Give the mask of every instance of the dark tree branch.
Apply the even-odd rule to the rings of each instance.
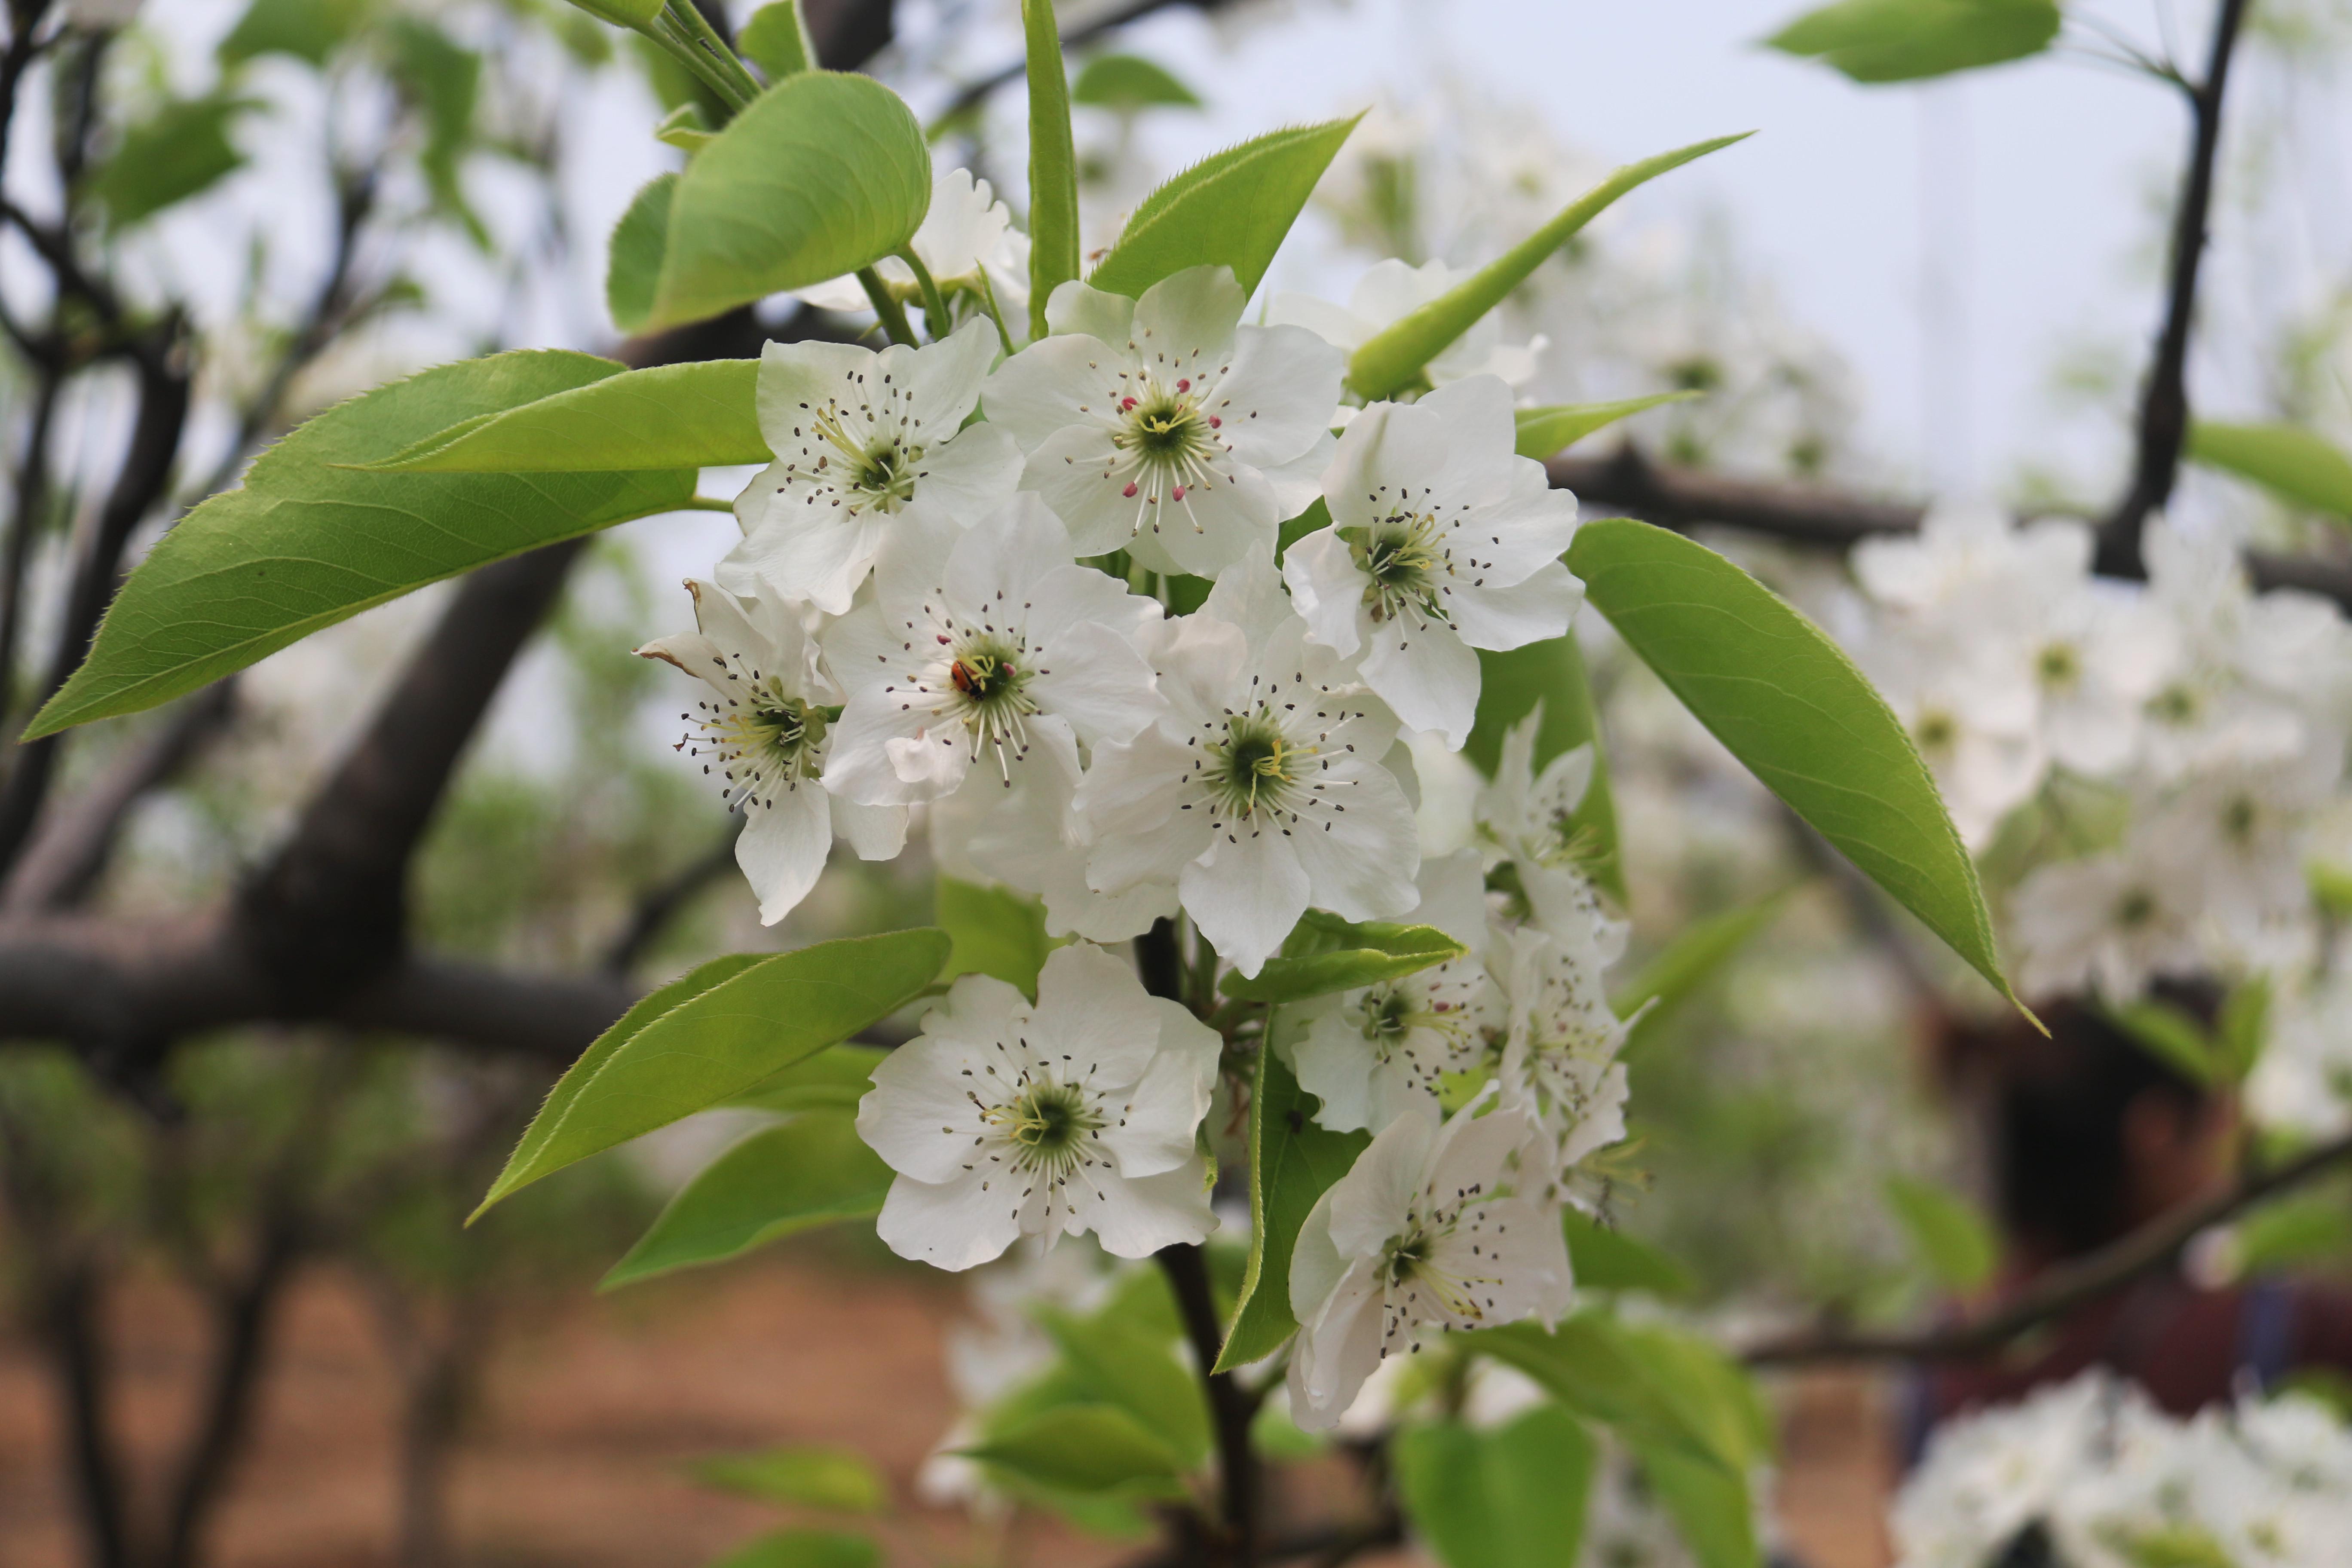
[[[47,473],[53,421],[66,374],[61,355],[40,360],[16,479],[5,556],[0,556],[0,716],[13,711],[16,680],[16,654],[21,638],[26,582],[33,545],[47,508]]]
[[[605,952],[603,967],[610,974],[625,974],[682,908],[713,880],[735,867],[735,842],[740,819],[731,818],[728,827],[709,849],[669,877],[653,885],[640,897],[629,921]]]
[[[64,1406],[76,1496],[90,1545],[93,1568],[131,1568],[131,1545],[126,1533],[125,1490],[107,1396],[107,1366],[103,1339],[103,1279],[92,1261],[82,1258],[68,1264],[52,1285],[43,1304],[46,1329]]]
[[[1223,1332],[1217,1315],[1202,1248],[1195,1245],[1179,1243],[1153,1255],[1169,1281],[1208,1392],[1219,1458],[1222,1507],[1213,1561],[1236,1568],[1253,1568],[1257,1562],[1260,1475],[1251,1436],[1257,1403],[1231,1373],[1210,1373],[1223,1347]]]
[[[1059,30],[1062,46],[1066,50],[1075,49],[1111,31],[1129,25],[1156,12],[1184,5],[1204,12],[1218,10],[1231,0],[1123,0],[1076,23],[1064,25]],[[946,121],[972,109],[999,89],[1024,77],[1025,61],[1015,60],[964,86],[937,118]]]

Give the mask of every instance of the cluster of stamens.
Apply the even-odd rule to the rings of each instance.
[[[1381,1355],[1385,1357],[1400,1348],[1396,1342],[1430,1315],[1414,1310],[1424,1295],[1456,1324],[1479,1324],[1496,1305],[1494,1295],[1484,1293],[1504,1283],[1500,1274],[1455,1274],[1438,1268],[1433,1260],[1441,1244],[1465,1226],[1475,1236],[1490,1229],[1498,1238],[1505,1227],[1475,1205],[1486,1193],[1482,1184],[1475,1184],[1455,1193],[1451,1201],[1433,1204],[1425,1211],[1419,1201],[1407,1212],[1404,1229],[1383,1248],[1384,1318]],[[1492,1243],[1474,1241],[1470,1250],[1474,1258],[1495,1258]]]
[[[846,372],[847,395],[798,405],[803,419],[792,427],[793,437],[803,442],[796,456],[785,458],[781,494],[796,482],[809,487],[803,504],[814,506],[824,497],[834,506],[893,514],[912,502],[919,481],[927,476],[921,419],[915,414],[911,395],[889,374],[882,374],[878,389],[866,388],[867,372]]]
[[[1367,527],[1340,530],[1355,565],[1368,579],[1362,600],[1373,623],[1402,619],[1418,631],[1432,623],[1451,624],[1438,576],[1447,570],[1447,549],[1433,514],[1397,512],[1382,518]]]
[[[1409,1081],[1415,1087],[1435,1094],[1442,1073],[1473,1045],[1471,1018],[1459,1005],[1432,994],[1432,989],[1417,976],[1370,987],[1354,1005],[1362,1035],[1382,1065],[1403,1064]],[[1438,1035],[1444,1043],[1433,1060],[1406,1044],[1418,1030]]]
[[[680,715],[692,727],[675,748],[704,761],[705,774],[718,773],[723,783],[723,797],[730,808],[772,805],[779,794],[796,789],[803,781],[815,779],[822,768],[824,738],[831,716],[826,709],[790,696],[776,679],[767,676],[739,656],[712,658],[724,682],[721,695],[698,702],[695,711]]]
[[[908,677],[906,685],[885,685],[884,693],[898,698],[903,710],[920,705],[961,728],[971,762],[978,762],[983,751],[994,751],[1002,780],[1009,786],[1011,763],[1025,756],[1031,743],[1025,721],[1043,709],[1029,689],[1032,679],[1051,670],[1039,665],[1020,627],[984,617],[977,626],[961,624],[959,616],[938,605],[946,596],[941,590],[933,603],[924,604],[920,617],[906,621],[902,650],[927,665]],[[940,736],[941,743],[956,743],[952,733]],[[992,615],[1010,609],[1002,604]]]
[[[982,1191],[992,1192],[997,1180],[1006,1174],[1021,1184],[1013,1200],[1014,1215],[1044,1184],[1048,1208],[1067,1204],[1065,1188],[1090,1167],[1108,1166],[1108,1157],[1096,1149],[1106,1128],[1124,1124],[1129,1106],[1112,1106],[1087,1087],[1097,1070],[1091,1062],[1081,1068],[1067,1055],[1055,1071],[1044,1071],[1024,1038],[1018,1041],[1019,1054],[1003,1039],[992,1042],[1003,1068],[964,1068],[964,1076],[974,1080],[964,1095],[978,1115],[973,1152],[964,1170],[982,1176]],[[940,1131],[952,1135],[960,1130],[949,1125]]]
[[[1120,496],[1136,503],[1133,531],[1160,531],[1162,500],[1181,508],[1195,532],[1206,531],[1186,500],[1193,490],[1213,490],[1219,481],[1233,482],[1217,466],[1232,450],[1222,432],[1227,416],[1254,417],[1233,410],[1230,399],[1218,396],[1219,384],[1230,366],[1219,364],[1213,370],[1200,364],[1200,349],[1171,358],[1159,353],[1152,367],[1119,369],[1109,401],[1114,454],[1102,470],[1104,480],[1120,485]]]

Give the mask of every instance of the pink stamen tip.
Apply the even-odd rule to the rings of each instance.
[[[1171,489],[1171,499],[1177,501],[1181,501],[1185,495],[1185,486],[1178,485]]]
[[[1131,499],[1137,495],[1139,488],[1137,483],[1130,481],[1124,488],[1122,494],[1125,498]]]
[[[1222,425],[1221,417],[1213,415],[1207,422],[1213,429],[1221,428]]]
[[[1123,398],[1120,405],[1122,412],[1130,411],[1135,407],[1137,400],[1133,395]]]
[[[1180,379],[1177,384],[1177,388],[1180,393],[1188,393],[1191,388],[1191,383],[1189,379]]]

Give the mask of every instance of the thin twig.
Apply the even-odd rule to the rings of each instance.
[[[625,974],[679,910],[706,886],[735,866],[735,844],[740,820],[730,820],[729,827],[703,855],[649,889],[640,897],[629,921],[607,950],[602,966],[607,973]]]

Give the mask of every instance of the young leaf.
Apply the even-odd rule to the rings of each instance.
[[[1316,1106],[1270,1045],[1260,1049],[1248,1122],[1251,1212],[1250,1250],[1233,1321],[1216,1368],[1228,1371],[1271,1354],[1297,1329],[1289,1297],[1290,1262],[1299,1231],[1317,1200],[1347,1172],[1371,1140],[1368,1131],[1333,1132],[1312,1121]]]
[[[2235,1226],[2233,1252],[2237,1276],[2241,1279],[2286,1269],[2305,1269],[2352,1255],[2352,1210],[2347,1210],[2341,1193],[2300,1194],[2257,1208]]]
[[[1269,1003],[1294,1002],[1333,992],[1355,989],[1405,975],[1462,955],[1467,949],[1434,928],[1383,922],[1348,922],[1325,911],[1309,910],[1286,941],[1282,953],[1267,961],[1255,978],[1228,972],[1219,987],[1227,996]]]
[[[1138,298],[1153,284],[1195,265],[1222,265],[1231,268],[1244,292],[1253,292],[1330,161],[1361,115],[1314,125],[1280,130],[1218,153],[1160,184],[1135,211],[1116,244],[1087,279],[1094,288]]]
[[[2235,984],[2224,998],[2213,1033],[2213,1044],[2218,1068],[2225,1082],[2242,1083],[2258,1063],[2268,1039],[2272,997],[2270,978],[2258,972]]]
[[[1608,402],[1523,408],[1517,411],[1517,455],[1537,460],[1545,460],[1593,432],[1639,412],[1665,404],[1690,400],[1703,395],[1696,390],[1681,390]]]
[[[1183,1468],[1196,1467],[1207,1458],[1211,1440],[1210,1415],[1199,1380],[1168,1351],[1167,1342],[1136,1327],[1104,1317],[1080,1319],[1066,1313],[1048,1312],[1042,1321],[1062,1353],[1064,1363],[1089,1398],[1122,1409],[1168,1447]]]
[[[158,705],[245,667],[327,626],[429,584],[540,546],[683,505],[693,494],[691,469],[532,476],[383,474],[359,469],[439,430],[616,374],[614,362],[567,351],[520,351],[430,370],[341,404],[299,426],[257,459],[242,488],[210,498],[165,534],[131,575],[100,626],[88,659],[35,718],[27,737]]]
[[[1005,980],[1034,998],[1039,973],[1048,954],[1064,942],[1046,935],[1045,909],[1040,901],[1003,887],[973,884],[942,875],[936,880],[934,922],[948,932],[954,944],[945,973],[950,976],[976,972]]]
[[[666,172],[640,187],[614,228],[609,247],[606,288],[607,307],[618,331],[634,334],[644,328],[651,317],[667,247],[669,218],[680,175]]]
[[[1139,1482],[1173,1482],[1182,1468],[1166,1445],[1126,1412],[1109,1405],[1081,1405],[1055,1407],[983,1443],[957,1452],[1043,1486],[1083,1493],[1105,1491]]]
[[[690,156],[698,152],[716,137],[717,132],[710,128],[698,104],[682,103],[668,112],[655,129],[655,139],[687,153]]]
[[[1648,1244],[1596,1222],[1570,1205],[1562,1209],[1562,1226],[1579,1289],[1639,1290],[1667,1298],[1686,1297],[1696,1292],[1696,1282],[1679,1262]]]
[[[560,1080],[471,1219],[515,1191],[588,1156],[730,1099],[898,1009],[932,981],[947,956],[946,934],[928,928],[826,942],[753,962],[651,1018],[643,1003],[597,1042]]]
[[[2058,0],[1841,0],[1801,16],[1766,42],[1767,46],[1790,55],[1818,58],[1859,83],[1881,83],[1921,79],[2025,58],[2046,48],[2060,30],[2062,19]]]
[[[1611,1008],[1622,1018],[1648,1007],[1629,1032],[1620,1055],[1628,1055],[1654,1038],[1675,1011],[1705,985],[1742,946],[1776,919],[1787,901],[1787,889],[1749,905],[1702,918],[1685,926],[1611,997]]]
[[[727,1150],[673,1198],[649,1229],[598,1283],[600,1293],[681,1268],[724,1261],[807,1228],[878,1214],[894,1173],[859,1138],[849,1113],[814,1110],[751,1134]]]
[[[688,1473],[707,1486],[766,1501],[848,1512],[877,1513],[887,1500],[887,1489],[873,1465],[855,1450],[836,1447],[798,1446],[744,1454],[718,1456],[689,1464]]]
[[[1199,109],[1204,101],[1180,79],[1153,61],[1127,53],[1097,56],[1083,66],[1071,88],[1071,101],[1129,115],[1152,107]]]
[[[845,1042],[830,1047],[762,1080],[724,1102],[730,1105],[788,1114],[816,1110],[853,1110],[871,1087],[871,1072],[887,1054],[885,1047]]]
[[[656,329],[698,321],[774,293],[853,273],[905,245],[926,216],[930,194],[930,160],[919,125],[897,94],[866,76],[814,70],[795,74],[772,86],[736,116],[680,176],[669,211],[666,247],[650,316],[636,330]]]
[[[455,473],[588,472],[613,469],[686,469],[769,462],[771,454],[758,426],[756,405],[759,360],[737,359],[672,364],[626,371],[436,433],[369,467],[372,471]]]
[[[1954,1291],[1974,1290],[1990,1279],[1998,1259],[1998,1244],[1990,1223],[1979,1209],[1958,1194],[1914,1178],[1897,1174],[1887,1177],[1885,1186],[1885,1200],[1921,1258],[1939,1284]]]
[[[881,1559],[878,1545],[871,1537],[856,1532],[791,1527],[761,1535],[720,1557],[709,1568],[875,1568]]]
[[[1623,195],[1658,175],[1746,138],[1741,134],[1710,140],[1622,167],[1520,243],[1442,296],[1394,321],[1359,346],[1349,360],[1349,381],[1367,401],[1391,397],[1416,383],[1427,363],[1484,317],[1591,219]]]
[[[1047,336],[1046,305],[1053,289],[1080,275],[1076,164],[1063,54],[1052,0],[1022,0],[1029,111],[1031,215],[1031,310],[1033,340]]]
[[[2010,999],[2017,1000],[2000,968],[1974,867],[1910,738],[1885,703],[1832,641],[1748,574],[1714,552],[1664,530],[1615,517],[1580,526],[1566,560],[1586,584],[1587,597],[1701,722],[1765,784]]]
[[[1478,650],[1482,682],[1472,732],[1463,752],[1490,778],[1497,767],[1505,733],[1542,702],[1544,710],[1536,739],[1534,766],[1538,772],[1557,757],[1580,744],[1592,743],[1595,760],[1586,795],[1566,824],[1570,834],[1586,846],[1580,859],[1597,885],[1623,906],[1629,900],[1621,861],[1612,793],[1586,668],[1574,633],[1507,651]]]
[[[2291,502],[2340,520],[2352,520],[2352,458],[2316,434],[2291,426],[2213,424],[2200,421],[2191,425],[2187,450],[2192,459],[2261,485]]]
[[[738,38],[740,52],[758,66],[771,84],[818,67],[818,58],[799,0],[774,0],[753,12]]]
[[[1679,1450],[1637,1441],[1629,1443],[1647,1487],[1673,1522],[1698,1568],[1761,1568],[1764,1560],[1755,1535],[1754,1509],[1746,1475],[1696,1460]]]
[[[1628,1326],[1605,1311],[1578,1311],[1549,1331],[1531,1321],[1469,1335],[1472,1347],[1523,1372],[1580,1415],[1612,1426],[1627,1441],[1649,1444],[1742,1477],[1765,1444],[1756,1430],[1752,1396],[1738,1372],[1705,1347],[1670,1330]]]
[[[1446,1568],[1571,1568],[1579,1555],[1596,1452],[1595,1443],[1574,1415],[1556,1405],[1539,1405],[1493,1431],[1478,1431],[1452,1419],[1410,1427],[1398,1434],[1390,1450],[1405,1512],[1418,1533]]]
[[[118,233],[204,191],[246,163],[245,155],[232,144],[227,132],[237,117],[258,105],[255,100],[215,94],[206,97],[166,102],[124,132],[116,152],[89,179],[86,193],[104,209],[108,228]]]

